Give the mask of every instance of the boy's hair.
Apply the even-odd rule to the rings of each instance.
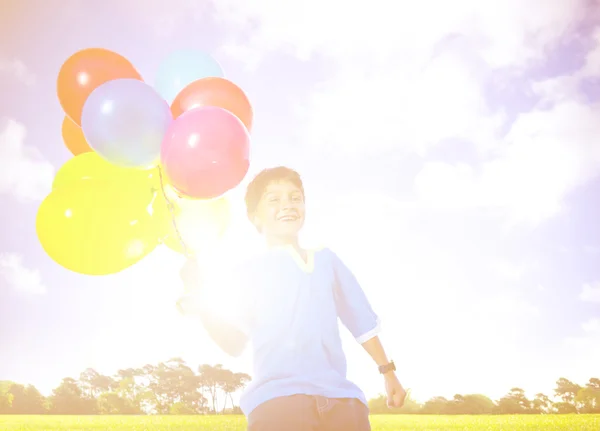
[[[277,167],[265,169],[255,176],[253,180],[248,185],[245,197],[246,208],[249,219],[252,219],[257,208],[258,204],[264,193],[268,185],[274,182],[288,181],[299,188],[304,198],[304,190],[302,181],[300,175],[292,169],[282,166]]]

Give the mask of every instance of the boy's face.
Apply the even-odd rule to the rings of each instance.
[[[268,237],[289,238],[295,238],[303,225],[305,217],[305,210],[304,197],[302,191],[291,182],[287,181],[277,181],[269,184],[266,188],[259,202],[254,219],[254,223],[260,230],[262,234]]]

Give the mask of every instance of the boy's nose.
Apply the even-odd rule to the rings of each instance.
[[[291,199],[287,198],[283,198],[281,201],[281,208],[284,209],[288,208],[293,207],[293,203]]]

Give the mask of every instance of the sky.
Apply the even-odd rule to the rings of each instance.
[[[255,110],[249,177],[267,166],[286,165],[299,170],[306,185],[307,221],[302,237],[305,244],[331,247],[355,273],[383,322],[382,342],[398,366],[398,377],[417,399],[481,392],[497,399],[517,385],[531,395],[541,391],[550,395],[559,376],[584,384],[591,376],[600,377],[600,89],[600,2],[593,0],[505,0],[425,0],[418,2],[315,0],[203,0],[132,0],[93,2],[70,0],[0,0],[0,379],[34,384],[46,395],[66,376],[76,377],[88,366],[106,374],[182,356],[189,364],[220,363],[237,371],[251,371],[251,357],[229,358],[212,344],[198,322],[179,317],[173,304],[183,290],[178,273],[184,257],[162,246],[134,266],[112,276],[94,277],[75,274],[57,265],[44,252],[35,233],[35,215],[41,201],[49,192],[55,171],[71,157],[61,138],[62,111],[56,95],[56,79],[62,63],[76,51],[90,47],[105,47],[126,56],[151,85],[160,62],[175,49],[190,48],[207,51],[221,63],[227,77],[245,90]],[[236,213],[219,250],[227,255],[243,256],[261,242],[242,214],[243,183],[229,195]],[[371,398],[385,389],[371,359],[343,328],[342,333],[349,364],[349,375]]]

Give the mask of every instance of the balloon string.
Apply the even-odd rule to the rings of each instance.
[[[193,253],[191,253],[189,248],[186,244],[181,233],[178,228],[175,215],[175,209],[173,204],[167,195],[165,190],[163,176],[161,167],[158,168],[160,183],[162,194],[167,204],[171,217],[172,224],[175,232],[182,247],[184,256],[187,258],[193,257]]]

